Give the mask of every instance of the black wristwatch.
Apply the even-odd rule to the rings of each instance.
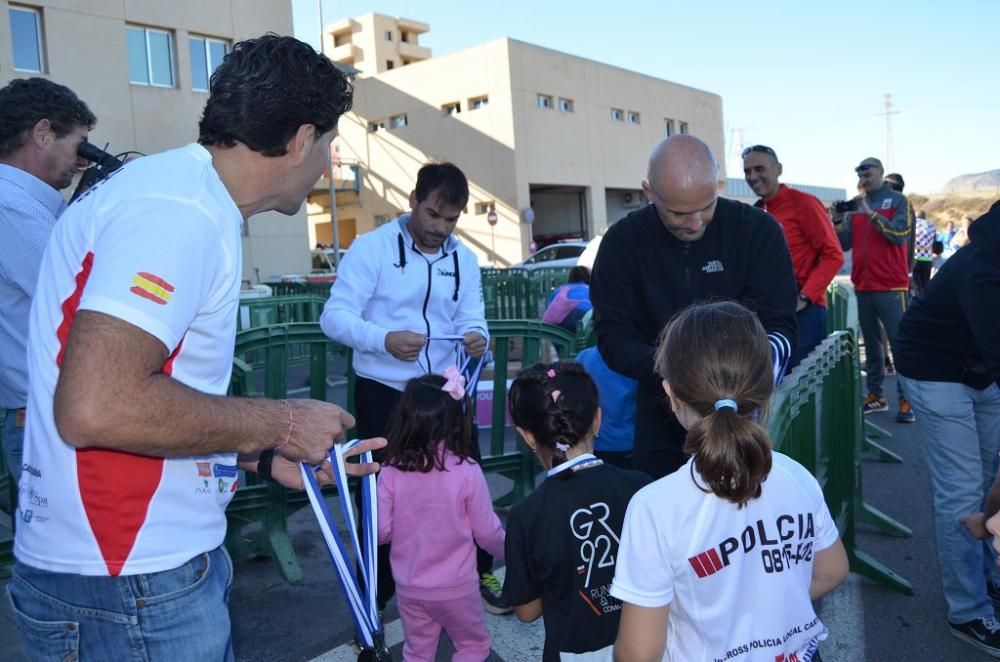
[[[272,476],[271,471],[273,458],[275,453],[275,449],[268,449],[260,453],[257,465],[257,473],[259,477],[268,480],[272,480]]]

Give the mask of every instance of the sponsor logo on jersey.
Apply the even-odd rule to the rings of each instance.
[[[212,475],[215,477],[224,477],[231,478],[236,476],[239,468],[235,465],[225,465],[216,463],[212,465]]]
[[[138,272],[132,279],[133,286],[129,290],[136,295],[160,305],[165,305],[170,301],[172,294],[175,290],[174,286],[165,280],[148,272]]]
[[[206,478],[212,476],[211,467],[212,463],[208,462],[196,462],[199,477]]]

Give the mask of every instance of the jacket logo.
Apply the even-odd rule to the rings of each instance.
[[[445,269],[441,268],[439,268],[437,272],[439,276],[448,277],[454,277],[455,275],[454,271],[449,271]]]
[[[882,210],[886,210],[890,209],[892,205],[892,201],[891,198],[882,201],[881,208]]]
[[[702,267],[702,271],[706,273],[715,273],[724,271],[724,267],[723,263],[719,260],[710,260]]]

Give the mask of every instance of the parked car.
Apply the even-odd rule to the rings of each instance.
[[[569,267],[576,266],[590,243],[586,241],[568,241],[549,245],[539,250],[533,255],[522,262],[512,265],[512,268],[522,268],[527,269]]]

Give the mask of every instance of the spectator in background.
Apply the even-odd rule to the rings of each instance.
[[[886,369],[881,336],[884,327],[890,347],[894,345],[897,326],[908,305],[909,275],[907,264],[907,242],[911,227],[910,208],[905,198],[884,181],[882,161],[872,157],[864,159],[855,169],[859,179],[859,195],[855,198],[856,210],[846,212],[840,224],[841,244],[844,249],[853,249],[852,278],[857,297],[858,315],[866,350],[867,395],[862,404],[863,413],[887,411],[888,405],[882,386]],[[904,396],[902,387],[897,383],[899,399],[898,422],[909,423],[915,420],[910,404]]]
[[[547,307],[542,316],[543,322],[559,326],[571,332],[576,334],[578,324],[586,313],[592,309],[589,290],[590,270],[584,266],[575,266],[569,272],[566,284],[559,287],[549,295]]]
[[[59,190],[69,187],[75,174],[88,163],[77,153],[97,119],[71,89],[42,78],[35,77],[11,82],[0,90],[0,237],[0,351],[0,441],[8,471],[16,482],[21,474],[28,385],[26,362],[29,312],[35,293],[41,261],[53,227],[65,207],[65,201]]]
[[[884,176],[885,182],[895,191],[901,194],[904,194],[905,181],[902,175],[897,173],[891,173]],[[907,261],[908,267],[911,273],[914,265],[915,255],[915,235],[916,225],[911,223],[910,233],[907,245],[908,251],[907,253],[908,257]]]
[[[1000,657],[1000,624],[995,617],[993,605],[987,583],[996,569],[983,544],[964,534],[959,518],[983,508],[983,500],[996,474],[1000,442],[1000,306],[1000,203],[972,226],[973,241],[948,260],[900,322],[896,342],[899,376],[921,419],[918,427],[934,490],[935,535],[944,595],[948,606],[947,620],[951,634],[995,657]]]
[[[945,230],[938,234],[938,238],[942,243],[944,248],[942,254],[942,259],[947,260],[957,249],[952,249],[952,242],[957,232],[956,224],[952,221],[948,221],[945,226]]]
[[[926,217],[924,210],[920,210],[916,213],[915,226],[914,263],[912,270],[912,283],[915,296],[920,296],[930,279],[934,257],[933,246],[936,236],[935,227]]]
[[[602,416],[601,425],[595,441],[595,456],[607,463],[625,469],[632,469],[632,451],[635,428],[636,381],[614,371],[606,364],[597,346],[583,349],[576,357],[577,362],[581,363],[597,385]]]
[[[778,183],[783,168],[772,148],[762,145],[755,145],[743,150],[743,169],[747,183],[760,198],[755,206],[772,215],[781,227],[790,251],[798,289],[796,304],[796,315],[798,323],[798,342],[789,364],[789,369],[793,368],[826,337],[826,289],[844,262],[844,255],[825,208],[816,197]]]

